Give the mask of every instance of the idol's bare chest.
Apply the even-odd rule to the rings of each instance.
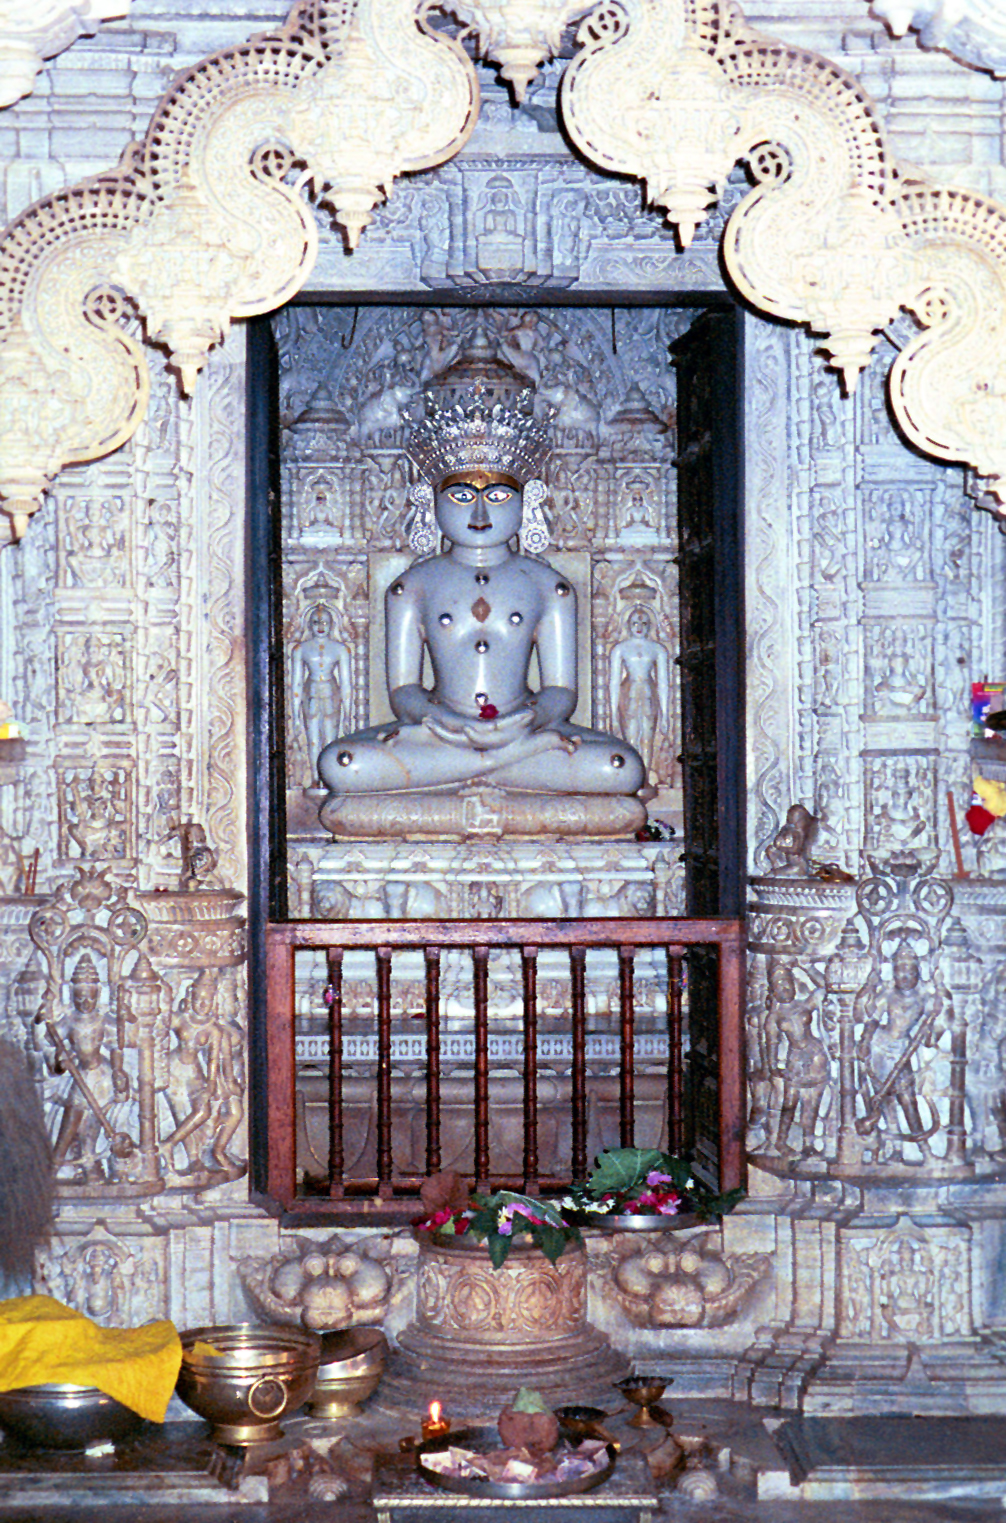
[[[481,654],[489,643],[503,641],[512,646],[530,642],[544,610],[544,593],[536,580],[517,566],[506,564],[500,567],[480,569],[448,565],[438,567],[438,575],[424,590],[422,620],[425,637],[433,650],[462,652],[469,647]]]

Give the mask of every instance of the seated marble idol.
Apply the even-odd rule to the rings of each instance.
[[[406,834],[627,834],[645,822],[645,808],[634,796],[646,780],[640,754],[623,740],[570,722],[577,702],[577,598],[567,579],[537,554],[549,541],[542,506],[548,489],[535,475],[548,450],[548,429],[528,408],[493,399],[495,391],[477,383],[446,407],[427,394],[427,417],[412,433],[407,450],[427,480],[411,492],[418,505],[410,542],[420,557],[390,585],[386,595],[386,674],[393,721],[334,740],[321,751],[317,770],[330,793],[320,815],[335,834],[386,834],[395,820]],[[458,798],[480,784],[507,797],[492,813],[498,826],[478,829],[477,812]],[[542,686],[533,691],[528,680],[535,654]],[[422,685],[424,652],[430,657],[432,687]],[[384,808],[363,807],[363,795],[383,799]],[[447,546],[436,554],[438,528]]]

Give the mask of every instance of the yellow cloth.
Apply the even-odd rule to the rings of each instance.
[[[44,1383],[70,1383],[93,1386],[148,1419],[162,1423],[180,1369],[182,1350],[175,1326],[167,1319],[131,1329],[106,1329],[47,1295],[32,1295],[0,1301],[0,1392]]]
[[[979,796],[988,811],[997,818],[1006,815],[1006,785],[1000,782],[983,778],[979,775],[973,778],[973,789]]]

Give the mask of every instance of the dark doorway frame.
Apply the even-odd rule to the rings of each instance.
[[[272,1210],[267,1192],[269,1076],[266,1041],[269,1014],[266,969],[266,927],[270,921],[287,921],[284,740],[284,661],[278,633],[282,629],[280,563],[282,520],[277,359],[270,314],[247,320],[246,417],[246,635],[248,647],[248,787],[249,1182],[252,1199]],[[743,918],[746,882],[746,819],[743,561],[744,484],[743,381],[743,309],[725,292],[630,292],[613,302],[611,290],[567,292],[558,287],[486,286],[474,291],[453,290],[355,293],[301,292],[296,305],[486,307],[578,306],[618,310],[630,307],[683,307],[728,314],[732,327],[734,384],[719,396],[715,428],[719,459],[714,471],[716,490],[730,495],[730,512],[717,516],[718,569],[717,628],[724,640],[716,671],[717,737],[717,833],[721,854],[717,907],[704,913]],[[691,890],[687,914],[699,913]]]

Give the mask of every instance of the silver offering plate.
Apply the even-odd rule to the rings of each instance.
[[[681,1213],[673,1215],[628,1213],[624,1214],[565,1211],[564,1217],[581,1228],[586,1227],[615,1232],[649,1232],[686,1229],[703,1223],[704,1219],[697,1213]]]
[[[486,1453],[501,1446],[496,1428],[486,1427],[466,1429],[423,1443],[417,1451],[417,1470],[429,1485],[446,1491],[475,1498],[493,1498],[513,1500],[538,1500],[582,1494],[599,1486],[609,1479],[615,1468],[617,1453],[611,1444],[607,1446],[608,1464],[586,1476],[565,1480],[545,1480],[533,1482],[497,1482],[487,1479],[453,1477],[428,1469],[424,1464],[424,1456],[453,1447],[465,1448],[476,1453]]]

